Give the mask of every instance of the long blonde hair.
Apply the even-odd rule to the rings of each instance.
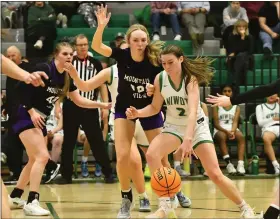
[[[64,81],[64,85],[62,89],[62,92],[59,93],[59,96],[60,100],[63,100],[65,96],[66,96],[69,91],[70,85],[70,78],[68,74],[69,73],[65,73]],[[56,45],[56,46],[53,53],[54,60],[57,54],[58,55],[62,49],[64,47],[68,47],[72,49],[73,51],[73,48],[70,43],[66,42],[61,42],[57,44]]]
[[[130,27],[126,33],[127,41],[129,44],[129,39],[130,39],[132,32],[137,31],[135,30],[140,30],[146,33],[147,37],[148,44],[145,50],[145,56],[146,54],[151,64],[155,66],[159,66],[160,65],[159,56],[165,43],[162,41],[157,41],[151,42],[150,39],[149,34],[147,30],[144,25],[139,24],[135,24],[131,26]]]
[[[183,61],[181,65],[182,69],[183,79],[185,83],[185,89],[187,94],[187,86],[194,78],[197,80],[198,84],[209,85],[210,82],[214,74],[215,70],[211,65],[214,60],[214,59],[206,57],[198,57],[194,59],[190,59],[185,56],[184,57],[183,51],[181,48],[175,45],[168,45],[162,50],[161,55],[172,54],[176,56],[178,58],[183,57]]]
[[[245,36],[248,36],[249,34],[248,23],[243,19],[239,19],[234,25],[233,34],[235,35],[239,35],[238,28],[240,26],[244,26],[246,30],[245,31]]]

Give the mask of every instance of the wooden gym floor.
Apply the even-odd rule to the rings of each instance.
[[[84,182],[77,182],[70,185],[58,185],[54,184],[46,185],[41,185],[40,190],[40,200],[41,204],[44,208],[48,208],[51,212],[51,216],[39,218],[52,218],[56,219],[63,218],[67,219],[84,218],[116,218],[120,205],[120,188],[119,183],[111,184]],[[193,181],[182,181],[182,189],[185,194],[191,198],[192,202],[192,208],[186,209],[179,207],[176,211],[178,218],[240,218],[240,213],[235,205],[227,199],[221,193],[210,180],[197,180]],[[234,180],[234,182],[244,198],[258,213],[268,207],[279,185],[279,177],[272,179],[242,179]],[[135,207],[132,211],[132,218],[144,218],[150,213],[142,213],[138,212],[138,196],[133,188],[134,194]],[[151,200],[152,211],[157,210],[157,197],[152,192],[149,182],[146,182],[146,190]],[[37,218],[24,216],[23,210],[12,210],[12,218]],[[27,189],[22,198],[27,198],[28,190]],[[7,186],[10,193],[14,186]]]

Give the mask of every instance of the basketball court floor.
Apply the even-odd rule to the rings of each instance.
[[[51,212],[51,216],[47,217],[39,217],[42,218],[66,219],[91,218],[116,218],[120,205],[120,188],[119,183],[111,184],[107,184],[96,182],[75,181],[72,185],[58,185],[54,184],[46,185],[41,185],[40,190],[40,200],[41,204],[44,208],[48,208]],[[221,193],[210,180],[193,180],[191,181],[182,181],[182,189],[185,194],[191,198],[192,202],[192,208],[186,209],[179,207],[176,211],[178,218],[240,218],[240,213],[235,205],[227,199]],[[244,198],[258,213],[262,210],[267,209],[279,185],[279,178],[274,178],[270,179],[243,179],[233,180],[239,190]],[[138,212],[138,197],[134,188],[134,196],[135,206],[132,212],[132,218],[144,218],[150,213],[142,213]],[[146,190],[151,200],[152,211],[157,210],[157,197],[152,191],[149,182],[146,182]],[[23,210],[12,210],[12,218],[37,218],[35,217],[24,216]],[[28,189],[24,194],[23,198],[27,199]],[[7,186],[10,193],[14,186]]]

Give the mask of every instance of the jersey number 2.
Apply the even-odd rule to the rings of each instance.
[[[179,116],[186,116],[185,111],[185,109],[183,108],[176,108],[179,112]]]

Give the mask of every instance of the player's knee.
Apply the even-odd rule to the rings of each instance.
[[[121,164],[128,165],[130,156],[129,151],[121,150],[123,151],[119,151],[117,155],[117,160],[118,164],[123,165]]]
[[[45,163],[46,165],[49,159],[49,154],[47,153],[42,152],[38,154],[37,154],[36,158],[36,162],[39,162],[45,165]]]
[[[219,167],[215,167],[217,168],[212,168],[209,170],[207,170],[207,173],[209,177],[215,184],[219,184],[222,180],[224,176],[223,175]]]
[[[156,154],[148,150],[146,154],[146,159],[148,164],[153,162],[156,158],[155,154],[156,156]]]

